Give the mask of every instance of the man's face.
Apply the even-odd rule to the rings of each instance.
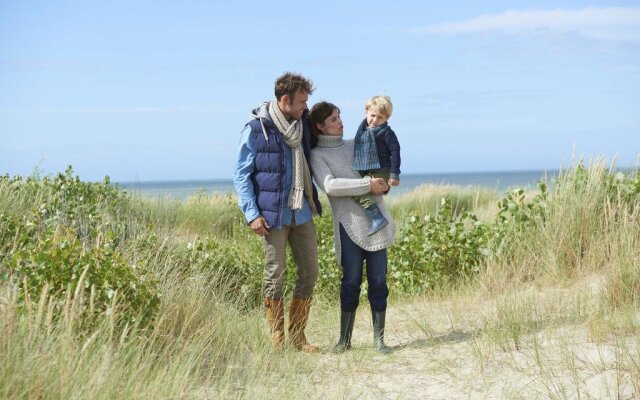
[[[290,120],[299,120],[303,114],[304,110],[308,108],[307,103],[309,96],[308,92],[301,91],[297,91],[293,97],[289,97],[288,95],[284,95],[281,99],[282,108],[282,112],[285,117]]]

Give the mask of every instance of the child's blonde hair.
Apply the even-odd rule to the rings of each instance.
[[[393,110],[393,106],[391,100],[389,96],[374,96],[368,100],[365,104],[365,111],[367,111],[373,106],[378,107],[379,111],[383,114],[388,118],[390,118],[392,114]]]

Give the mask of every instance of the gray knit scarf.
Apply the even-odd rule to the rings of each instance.
[[[283,135],[286,143],[291,149],[293,166],[292,187],[289,194],[288,205],[292,210],[297,211],[302,209],[303,205],[304,193],[309,199],[313,199],[313,191],[311,177],[306,158],[302,147],[303,129],[302,120],[296,120],[291,123],[285,118],[278,106],[276,98],[269,105],[268,110],[269,116],[276,127]],[[313,201],[309,201],[313,214],[317,216],[317,210]]]

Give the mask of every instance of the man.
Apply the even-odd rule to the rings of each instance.
[[[297,74],[285,73],[275,81],[275,99],[262,104],[252,112],[253,119],[247,123],[241,135],[239,155],[234,176],[234,184],[239,197],[239,205],[254,233],[263,237],[265,250],[264,289],[264,302],[274,345],[281,348],[285,338],[283,293],[286,263],[286,246],[289,242],[297,269],[297,278],[289,312],[289,338],[297,350],[314,353],[319,348],[308,343],[304,333],[318,272],[316,229],[312,217],[322,212],[316,189],[312,182],[307,160],[310,152],[310,132],[307,115],[307,101],[314,88],[311,81]]]

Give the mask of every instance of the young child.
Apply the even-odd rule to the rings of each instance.
[[[354,157],[353,168],[363,176],[370,176],[385,179],[390,186],[397,186],[400,182],[400,146],[396,135],[387,122],[391,116],[393,109],[392,101],[388,96],[374,96],[365,103],[365,118],[360,125],[356,133],[354,144]],[[372,224],[367,235],[373,235],[389,223],[380,211],[370,195],[365,195],[353,198],[366,210]]]

